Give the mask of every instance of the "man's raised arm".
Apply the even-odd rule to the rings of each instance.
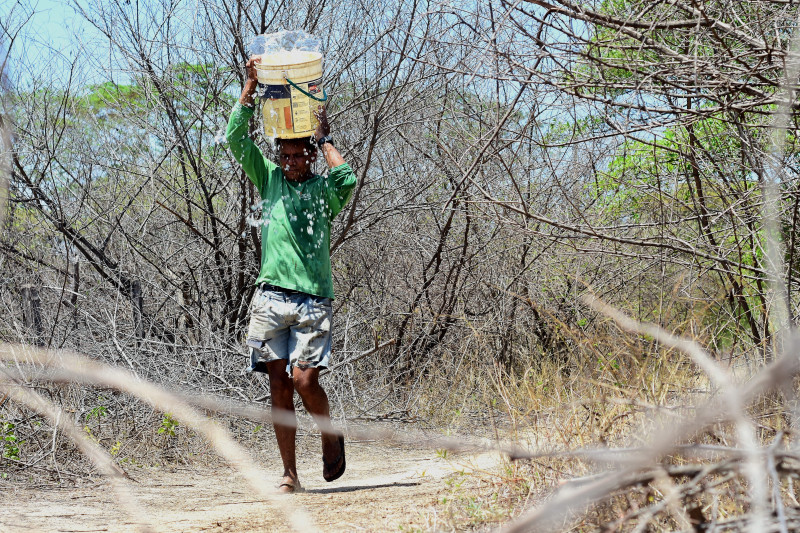
[[[315,132],[315,139],[324,156],[330,170],[328,179],[332,186],[332,193],[329,197],[329,204],[333,218],[340,212],[350,199],[357,182],[357,178],[351,168],[345,161],[338,150],[334,147],[330,133],[330,129],[325,108],[320,106],[316,113],[319,123]]]
[[[315,139],[324,156],[329,168],[333,168],[346,163],[337,149],[333,145],[330,135],[330,126],[327,117],[326,109],[321,105],[315,113],[319,121],[319,123],[315,131]]]
[[[265,159],[261,151],[249,136],[249,121],[254,112],[254,95],[258,84],[255,66],[256,58],[252,58],[246,63],[247,77],[241,95],[230,116],[226,132],[226,139],[235,158],[241,165],[246,174],[260,191],[263,186],[274,163]]]

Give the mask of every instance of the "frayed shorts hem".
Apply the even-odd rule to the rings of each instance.
[[[260,288],[255,293],[251,306],[251,317],[248,330],[247,343],[250,353],[250,364],[246,372],[267,372],[267,363],[277,360],[285,360],[290,376],[292,367],[325,369],[329,366],[332,341],[331,334],[332,308],[330,299],[302,293],[290,293]]]

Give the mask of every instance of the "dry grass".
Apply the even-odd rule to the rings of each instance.
[[[578,344],[575,359],[566,366],[544,361],[519,376],[495,368],[484,401],[502,407],[505,423],[496,431],[499,444],[520,449],[498,471],[472,474],[471,490],[457,493],[447,508],[450,528],[463,529],[508,522],[503,531],[746,531],[790,531],[797,528],[798,502],[794,485],[800,470],[800,455],[795,454],[794,412],[797,339],[786,344],[793,347],[753,377],[737,367],[738,360],[715,361],[694,341],[673,336],[655,326],[639,323],[595,300],[588,303],[614,320],[623,333],[612,327],[607,335],[598,335]]]

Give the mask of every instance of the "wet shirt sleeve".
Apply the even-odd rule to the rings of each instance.
[[[345,163],[330,169],[327,180],[329,191],[328,202],[331,212],[331,219],[338,215],[350,199],[357,182],[356,176],[349,164]]]
[[[246,174],[260,192],[264,190],[269,176],[278,168],[275,164],[264,157],[262,152],[248,135],[249,121],[254,113],[253,109],[244,106],[237,102],[233,108],[228,123],[226,133],[226,140],[235,159],[242,167]]]

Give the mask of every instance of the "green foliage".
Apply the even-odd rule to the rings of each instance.
[[[98,425],[103,419],[109,415],[108,408],[104,405],[108,400],[100,394],[97,398],[98,404],[90,409],[85,415],[86,425],[84,426],[84,430],[91,439],[98,441],[89,425],[92,421],[96,421]]]
[[[693,125],[695,147],[690,147],[690,133],[686,125],[666,129],[651,140],[627,139],[617,150],[604,172],[597,172],[594,183],[587,185],[590,197],[611,221],[619,220],[637,222],[642,221],[652,211],[655,204],[654,194],[662,195],[661,202],[677,201],[670,207],[679,211],[686,211],[686,206],[692,203],[691,188],[686,184],[693,169],[689,156],[693,153],[703,180],[707,185],[705,200],[709,209],[724,209],[729,199],[724,196],[731,188],[730,182],[741,192],[755,188],[758,182],[746,167],[729,165],[719,168],[719,161],[740,161],[742,146],[738,136],[727,129],[731,126],[720,118],[712,117],[697,122]],[[708,182],[710,176],[719,181]]]
[[[650,64],[660,69],[659,56],[655,51],[642,47],[638,41],[622,36],[618,30],[602,26],[593,26],[594,32],[583,50],[584,59],[566,74],[565,85],[574,87],[576,91],[586,94],[596,94],[613,99],[626,93],[633,84],[633,78],[639,73],[644,73]],[[628,0],[614,0],[603,2],[599,11],[605,13],[614,14],[627,12]]]
[[[179,426],[179,422],[169,413],[164,413],[161,424],[157,431],[158,434],[164,435],[168,437],[172,437],[176,436],[176,431]]]
[[[604,170],[596,173],[594,182],[584,186],[605,223],[664,223],[663,213],[669,213],[673,220],[680,218],[693,222],[674,227],[679,237],[690,241],[713,238],[714,253],[730,257],[737,263],[758,268],[763,265],[766,236],[757,216],[760,210],[761,193],[758,177],[748,162],[748,155],[754,148],[743,145],[741,136],[724,116],[715,115],[690,124],[665,129],[651,139],[627,139],[616,151]],[[743,331],[751,332],[750,321],[761,322],[767,313],[762,296],[763,290],[759,280],[738,274],[734,279],[728,279],[719,297],[706,308],[699,320],[716,332],[712,344],[718,349],[727,349],[736,344]],[[736,318],[720,326],[720,308],[731,306],[731,301],[723,296],[735,283],[742,295],[734,304],[733,314]],[[758,146],[768,146],[769,140],[755,132],[750,140]],[[787,138],[787,146],[792,146],[795,139]],[[791,230],[784,228],[784,239]]]
[[[89,439],[96,443],[99,443],[99,439],[88,425],[84,425],[83,429]]]
[[[14,431],[15,425],[10,422],[3,422],[0,426],[0,442],[2,445],[2,457],[14,460],[20,460],[20,452],[19,445],[24,441],[19,441]]]
[[[545,125],[547,129],[545,135],[543,136],[542,143],[548,145],[554,145],[564,143],[569,143],[580,137],[594,134],[600,132],[605,125],[605,121],[602,116],[593,115],[589,115],[569,122],[555,120]]]
[[[95,419],[99,420],[104,417],[107,416],[108,412],[107,407],[100,405],[93,408],[88,412],[86,416],[87,420]]]
[[[109,103],[120,102],[132,102],[140,100],[143,96],[144,92],[140,86],[136,85],[122,85],[111,82],[106,82],[101,84],[91,85],[87,88],[88,92],[85,98],[85,102],[90,109],[97,110],[108,107]]]
[[[692,80],[677,81],[680,75],[666,74],[671,70],[668,64],[675,59],[673,54],[682,54],[696,58],[701,62],[718,63],[720,57],[729,54],[731,49],[738,49],[743,45],[735,35],[714,34],[713,36],[684,27],[658,27],[659,24],[678,16],[669,3],[656,2],[642,11],[642,7],[649,3],[629,0],[606,0],[593,7],[600,14],[617,20],[608,24],[594,22],[586,26],[587,38],[582,46],[575,65],[561,73],[563,85],[578,94],[597,96],[610,100],[621,101],[631,95],[672,105],[665,96],[675,87],[692,86]],[[741,3],[735,10],[719,2],[705,2],[704,13],[711,20],[717,18],[737,27],[748,18],[746,3]],[[752,55],[743,61],[737,56],[736,63],[716,67],[726,75],[744,80],[743,86],[747,85],[745,72],[747,62],[754,70],[762,60]],[[772,40],[776,49],[784,49],[792,25],[775,26]],[[632,16],[640,23],[654,25],[649,28],[642,27],[630,28],[633,34],[622,31],[616,26],[616,21],[630,21]],[[753,101],[753,96],[742,91],[736,97]],[[763,12],[752,13],[754,20],[765,20]],[[776,84],[759,89],[771,92],[775,90]],[[698,101],[704,97],[698,92],[693,95]],[[720,102],[713,96],[710,101]]]
[[[110,449],[109,451],[110,455],[114,456],[115,458],[120,452],[122,447],[122,443],[118,440]]]
[[[626,221],[637,222],[641,220],[647,197],[641,194],[641,189],[648,187],[659,188],[659,178],[673,174],[677,171],[681,164],[672,150],[661,150],[646,143],[629,140],[619,150],[608,166],[606,172],[598,172],[593,183],[587,185],[590,198],[609,221]],[[655,143],[672,143],[668,135]]]
[[[222,75],[223,73],[211,63],[192,64],[185,62],[181,62],[171,66],[172,79],[181,84],[189,86],[197,90],[206,91],[209,86],[209,82],[213,77]]]

